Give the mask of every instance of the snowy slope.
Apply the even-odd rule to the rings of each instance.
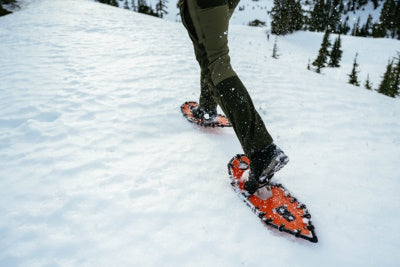
[[[307,59],[316,57],[323,34],[300,32],[277,40],[281,56],[278,61],[271,58],[273,38],[268,42],[262,29],[233,25],[230,30],[230,43],[233,66],[249,89],[255,103],[275,140],[291,158],[291,162],[276,176],[310,209],[320,242],[314,244],[287,236],[264,226],[239,199],[230,187],[226,166],[232,155],[242,152],[232,129],[203,130],[187,123],[178,109],[183,101],[198,98],[198,71],[191,45],[182,25],[84,0],[34,0],[19,12],[0,18],[0,266],[261,266],[399,266],[400,224],[400,186],[398,169],[400,156],[400,101],[346,83],[355,52],[359,51],[360,77],[363,81],[368,73],[376,88],[387,62],[399,46],[397,40],[343,37],[344,54],[341,69],[325,70],[323,76],[306,70]]]

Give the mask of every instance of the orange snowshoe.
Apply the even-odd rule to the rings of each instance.
[[[231,184],[240,197],[264,223],[277,229],[282,232],[288,233],[300,238],[302,238],[314,243],[318,242],[317,236],[315,235],[314,228],[310,220],[311,216],[308,212],[305,205],[300,203],[299,201],[288,192],[282,184],[271,182],[267,185],[271,187],[272,196],[264,200],[261,199],[254,194],[248,197],[246,195],[244,189],[244,181],[241,179],[244,172],[250,169],[250,161],[248,157],[244,155],[237,155],[228,163],[228,170],[232,181]]]
[[[198,103],[196,102],[191,101],[189,102],[185,102],[185,103],[181,105],[181,111],[185,118],[186,117],[188,121],[204,127],[230,127],[232,126],[228,119],[223,115],[218,114],[217,117],[211,120],[208,120],[204,118],[198,118],[193,115],[192,110],[198,107]]]

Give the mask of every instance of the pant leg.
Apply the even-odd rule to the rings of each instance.
[[[272,143],[272,138],[269,134],[261,118],[255,109],[251,99],[245,87],[232,68],[230,61],[228,43],[228,33],[229,19],[237,3],[236,1],[230,10],[228,0],[218,5],[215,4],[225,0],[186,0],[188,5],[189,14],[193,22],[193,26],[198,37],[199,43],[204,46],[207,57],[209,63],[208,67],[211,73],[212,91],[214,98],[230,121],[245,153],[249,156],[255,152],[260,150]]]
[[[203,108],[207,111],[211,111],[217,109],[217,104],[211,92],[210,86],[212,86],[210,72],[208,68],[209,63],[205,49],[203,44],[200,43],[191,18],[190,17],[186,2],[185,0],[180,0],[178,4],[180,11],[181,19],[183,24],[187,30],[193,45],[196,58],[200,66],[201,71],[200,76],[200,91],[199,106]]]

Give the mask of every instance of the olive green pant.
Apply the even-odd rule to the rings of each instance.
[[[201,87],[200,106],[206,109],[214,109],[218,103],[232,124],[245,153],[250,156],[254,151],[257,151],[272,143],[272,139],[267,130],[261,118],[255,109],[251,99],[246,89],[231,66],[229,54],[228,41],[228,31],[229,21],[239,0],[180,0],[179,5],[181,14],[182,22],[186,28],[193,43],[195,55],[201,69],[201,78],[200,83]]]

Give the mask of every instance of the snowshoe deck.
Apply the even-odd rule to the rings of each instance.
[[[318,242],[317,236],[315,235],[314,228],[310,220],[311,216],[308,211],[305,205],[301,203],[293,196],[289,192],[282,184],[271,182],[270,185],[273,196],[265,200],[263,200],[254,195],[247,197],[243,194],[244,186],[244,182],[240,179],[245,171],[250,168],[250,160],[244,155],[237,155],[228,163],[228,169],[231,179],[231,184],[240,197],[264,223],[277,229],[282,232],[288,233],[300,238],[302,238],[314,243]]]
[[[192,113],[191,108],[193,108],[198,106],[198,102],[189,101],[191,102],[185,102],[185,103],[181,105],[181,111],[185,118],[186,117],[189,122],[205,127],[230,127],[232,126],[228,119],[223,115],[218,114],[218,122],[214,122],[210,123],[206,122],[202,119],[195,118]]]

